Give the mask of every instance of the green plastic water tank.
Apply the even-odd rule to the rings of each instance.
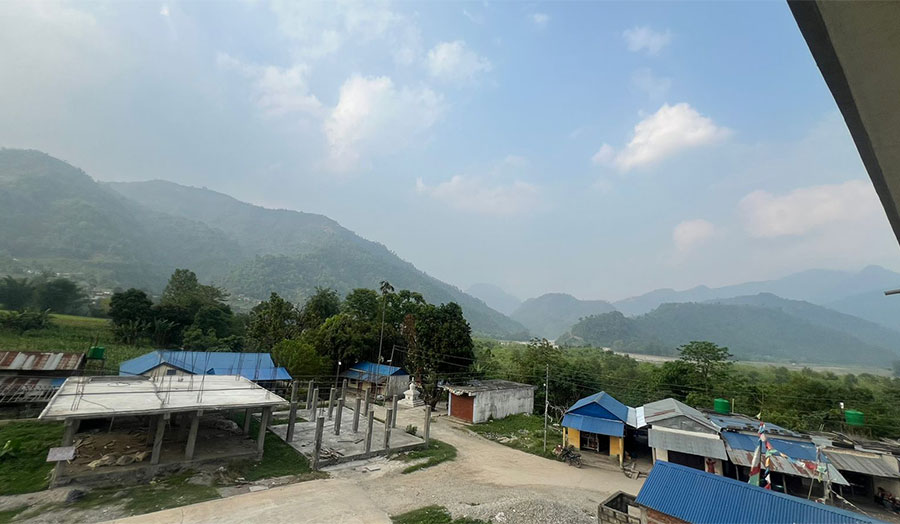
[[[714,401],[714,412],[722,414],[730,414],[730,403],[727,399],[719,398],[715,398]]]
[[[864,415],[862,412],[854,410],[847,410],[844,412],[845,416],[846,423],[851,426],[864,426]]]
[[[105,347],[99,346],[94,346],[89,349],[87,357],[89,359],[94,359],[103,360],[105,356]]]

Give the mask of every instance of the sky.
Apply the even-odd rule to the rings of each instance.
[[[217,2],[20,2],[0,1],[0,146],[39,149],[78,166],[98,180],[130,181],[160,179],[217,190],[259,205],[325,214],[367,239],[378,241],[431,275],[462,288],[484,281],[523,298],[564,291],[585,299],[618,299],[663,287],[715,286],[777,277],[811,268],[858,269],[873,263],[900,270],[898,246],[843,121],[785,2],[716,3],[582,2]]]

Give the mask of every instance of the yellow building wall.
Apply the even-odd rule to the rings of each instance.
[[[624,439],[620,437],[609,436],[609,453],[610,457],[617,456],[619,459],[620,465],[623,461],[624,455]]]
[[[580,449],[580,431],[576,429],[572,428],[564,428],[564,446],[572,445],[576,449]]]

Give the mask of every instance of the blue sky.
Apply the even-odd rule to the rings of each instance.
[[[562,290],[583,298],[616,299],[657,288],[720,285],[779,276],[808,268],[858,269],[872,263],[900,269],[896,244],[844,124],[785,3],[615,3],[611,2],[495,3],[317,3],[252,1],[248,2],[0,3],[0,146],[38,148],[77,165],[99,180],[163,179],[218,190],[257,204],[325,214],[365,237],[379,241],[430,274],[464,288],[475,282],[492,282],[521,297]]]

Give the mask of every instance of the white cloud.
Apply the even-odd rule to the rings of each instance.
[[[626,42],[628,49],[633,52],[639,52],[643,51],[650,55],[655,55],[671,42],[672,36],[671,31],[658,32],[647,26],[640,26],[623,31],[623,37]]]
[[[550,21],[550,16],[547,14],[538,12],[530,15],[531,20],[536,27],[540,29],[544,29]]]
[[[160,15],[166,17],[170,16],[170,11],[168,6],[164,4],[161,7],[160,11]]]
[[[604,143],[596,153],[592,156],[591,161],[594,165],[598,165],[609,164],[614,160],[615,156],[615,151],[613,147],[608,144]]]
[[[458,40],[451,42],[443,42],[438,44],[428,52],[427,59],[428,71],[432,77],[448,82],[458,84],[465,84],[472,83],[479,74],[490,71],[492,66],[489,60],[468,49],[464,41]]]
[[[269,5],[277,19],[279,31],[294,43],[293,51],[303,61],[327,57],[336,53],[350,42],[365,46],[376,40],[383,41],[397,63],[409,65],[419,57],[421,52],[421,31],[413,18],[392,9],[386,2],[335,1],[331,2],[298,2],[290,0],[275,0]]]
[[[339,101],[322,125],[330,148],[330,167],[338,171],[352,170],[358,166],[362,157],[369,154],[389,154],[405,146],[416,136],[428,129],[443,116],[445,108],[443,97],[426,87],[412,88],[397,88],[389,76],[367,77],[355,75],[344,82],[340,90]]]
[[[268,116],[282,116],[299,113],[317,117],[323,117],[323,106],[316,96],[310,93],[307,81],[309,69],[305,64],[296,64],[288,68],[282,68],[275,66],[262,66],[244,63],[224,53],[220,53],[217,57],[217,63],[220,68],[235,71],[252,80],[255,104]]]
[[[635,126],[633,138],[615,158],[615,162],[622,171],[651,164],[685,149],[703,146],[718,142],[730,135],[730,130],[718,126],[709,118],[701,115],[687,103],[680,103],[673,106],[665,104],[655,113],[645,118]]]
[[[521,214],[537,206],[540,200],[537,186],[520,180],[505,184],[492,183],[483,177],[456,175],[449,180],[433,186],[426,185],[420,177],[416,182],[416,189],[419,194],[426,195],[441,201],[459,210],[483,215],[506,216]]]
[[[711,222],[702,219],[684,220],[673,229],[672,238],[678,251],[683,253],[687,252],[704,243],[714,236],[716,232],[716,228]]]
[[[485,22],[485,17],[481,14],[472,13],[468,10],[464,8],[462,11],[462,14],[473,23],[479,25],[483,25]]]
[[[653,99],[660,99],[665,97],[672,85],[672,81],[670,78],[657,76],[648,68],[641,68],[634,72],[632,76],[632,84],[638,89],[644,92]]]
[[[762,190],[755,191],[745,196],[739,203],[739,210],[748,233],[753,237],[768,238],[803,234],[833,224],[859,223],[868,220],[881,218],[880,203],[875,192],[870,183],[860,180],[853,180],[839,184],[823,185],[799,188],[779,196]]]

